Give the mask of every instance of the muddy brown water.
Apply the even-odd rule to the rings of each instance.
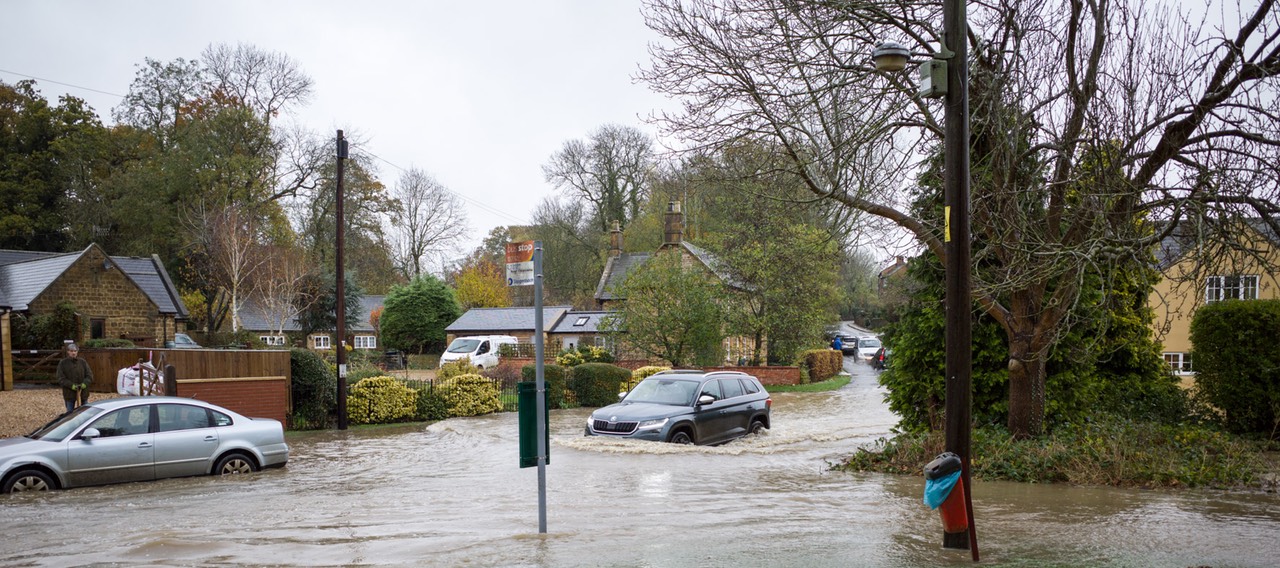
[[[827,464],[888,433],[894,423],[870,368],[849,362],[854,382],[835,393],[775,393],[774,428],[764,435],[709,449],[582,437],[587,409],[553,411],[551,461],[547,469],[548,534],[538,534],[537,468],[519,469],[516,414],[509,413],[419,425],[290,434],[292,455],[288,468],[233,478],[190,478],[0,498],[0,566],[590,566],[653,567],[858,566],[891,567],[972,565],[967,552],[943,551],[938,516],[921,504],[923,481],[918,477],[830,472]],[[1275,566],[1280,532],[1280,499],[1276,495],[1196,491],[1155,491],[977,481],[973,494],[984,566]]]

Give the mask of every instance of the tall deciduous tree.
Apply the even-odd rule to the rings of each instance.
[[[655,165],[651,140],[645,133],[633,127],[607,124],[592,132],[587,140],[574,139],[565,143],[543,168],[546,180],[573,197],[591,203],[589,215],[600,233],[607,231],[611,223],[616,221],[624,226],[637,216],[648,195],[651,177]]]
[[[444,254],[468,233],[465,211],[459,198],[429,174],[412,167],[403,173],[389,195],[394,200],[390,214],[392,222],[391,238],[396,266],[407,280],[423,275],[432,260],[441,261]]]
[[[1180,14],[1164,3],[1122,0],[1087,3],[1068,1],[970,4],[968,23],[969,66],[974,171],[971,206],[975,242],[974,299],[1008,336],[1009,430],[1021,437],[1044,430],[1046,365],[1053,347],[1069,328],[1087,273],[1111,274],[1110,267],[1145,258],[1158,242],[1184,224],[1194,224],[1203,251],[1235,246],[1230,234],[1243,216],[1267,218],[1275,231],[1280,213],[1280,127],[1276,78],[1280,71],[1280,11],[1272,0],[1263,0],[1234,12],[1213,12],[1214,22]],[[668,40],[652,49],[654,64],[641,75],[657,91],[683,98],[683,111],[662,116],[664,126],[697,147],[712,148],[761,138],[778,147],[814,195],[895,222],[941,259],[944,255],[944,225],[906,212],[903,175],[935,149],[942,132],[937,103],[911,96],[916,90],[908,76],[875,72],[866,59],[879,42],[908,40],[910,51],[927,51],[937,42],[935,2],[650,0],[646,8],[647,24]],[[1087,188],[1074,183],[1085,177],[1103,182]]]
[[[602,325],[625,350],[663,359],[678,367],[692,365],[716,365],[723,361],[722,344],[725,337],[724,326],[723,288],[713,276],[699,266],[684,266],[678,252],[666,252],[655,256],[629,275],[619,291],[626,299],[618,309],[605,316]]]
[[[455,287],[457,299],[463,309],[494,307],[509,307],[511,303],[505,278],[504,267],[488,260],[477,260],[462,267],[455,278]]]

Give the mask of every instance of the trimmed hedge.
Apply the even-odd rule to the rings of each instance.
[[[582,406],[593,407],[605,406],[617,402],[619,393],[624,383],[629,382],[632,377],[631,371],[625,368],[606,363],[584,363],[574,368],[569,382],[570,388],[576,393],[577,399]]]
[[[807,369],[810,382],[820,382],[839,374],[843,369],[843,354],[839,351],[828,349],[815,349],[801,353],[799,364],[803,369]]]
[[[360,380],[352,387],[347,404],[348,418],[352,424],[384,424],[412,419],[416,414],[418,393],[394,377],[386,376],[377,376]]]
[[[483,415],[503,411],[503,406],[499,389],[491,379],[478,374],[464,374],[436,380],[433,389],[444,403],[449,416],[458,417]]]
[[[1228,301],[1212,303],[1197,310],[1191,326],[1196,382],[1202,400],[1222,411],[1222,421],[1230,431],[1242,433],[1257,433],[1274,436],[1280,428],[1280,344],[1276,340],[1276,333],[1280,328],[1280,300],[1252,300],[1248,301]]]
[[[566,408],[570,406],[566,402],[566,390],[570,369],[559,365],[544,365],[544,380],[549,399],[549,403],[552,408]],[[521,380],[529,382],[536,381],[536,364],[526,364],[521,369]]]
[[[290,417],[290,427],[297,429],[314,429],[327,427],[330,415],[336,407],[336,397],[337,381],[335,371],[319,355],[307,349],[293,348],[290,352],[291,382],[291,392],[293,407],[293,412]]]

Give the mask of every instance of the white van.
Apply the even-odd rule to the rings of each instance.
[[[468,357],[472,364],[482,369],[496,367],[499,361],[499,346],[505,344],[517,344],[518,340],[514,336],[498,335],[481,336],[457,337],[449,346],[441,356],[440,365]]]

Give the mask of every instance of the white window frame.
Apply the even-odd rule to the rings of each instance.
[[[373,335],[355,335],[353,342],[354,349],[377,349],[377,338]]]
[[[1212,303],[1220,301],[1233,299],[1248,300],[1256,300],[1258,296],[1258,285],[1259,277],[1255,275],[1220,275],[1207,277],[1205,288],[1205,303]]]
[[[1169,367],[1171,372],[1175,375],[1194,375],[1193,362],[1191,353],[1183,352],[1165,352],[1163,355],[1165,362]]]
[[[286,345],[286,339],[284,335],[260,335],[259,338],[266,346],[282,346]]]
[[[331,339],[328,335],[315,335],[313,338],[313,344],[315,349],[328,349],[332,348],[332,344]]]

